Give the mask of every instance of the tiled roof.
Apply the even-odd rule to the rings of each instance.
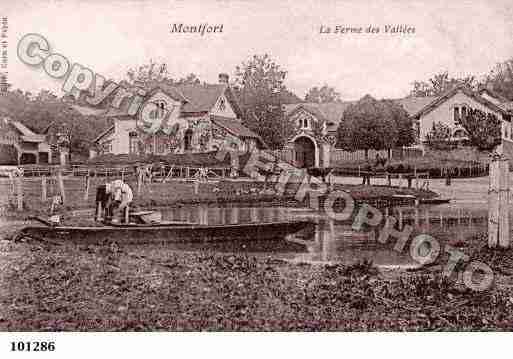
[[[183,105],[181,109],[182,113],[189,113],[208,112],[213,108],[220,96],[226,92],[228,86],[224,84],[195,84],[171,85],[163,82],[152,85],[152,89],[147,95],[148,98],[151,94],[160,89],[170,97],[183,103]],[[105,115],[109,117],[122,116],[128,115],[127,108],[118,109],[110,108]],[[235,104],[235,108],[239,105]]]
[[[201,85],[180,85],[173,88],[179,91],[186,98],[187,102],[182,109],[183,112],[207,112],[211,110],[219,98],[224,92],[228,86],[221,84]]]
[[[286,115],[290,115],[300,108],[302,108],[311,113],[318,118],[334,125],[331,126],[336,126],[340,121],[346,108],[358,101],[345,101],[343,102],[317,103],[303,103],[284,105],[285,113]],[[434,100],[436,97],[407,97],[405,98],[391,100],[393,101],[403,106],[403,107],[410,116],[416,113],[425,106]]]
[[[298,109],[303,108],[317,117],[321,119],[331,123],[338,124],[340,121],[343,113],[348,106],[354,102],[345,101],[347,102],[343,102],[317,103],[301,103],[284,105],[286,115],[290,115]]]
[[[503,114],[508,114],[508,111],[502,107],[495,104],[488,100],[484,98],[467,87],[463,85],[459,85],[445,92],[441,95],[437,97],[431,102],[418,111],[414,116],[420,116],[430,112],[439,105],[447,100],[460,91],[462,92],[476,101],[490,108]]]
[[[266,147],[265,142],[261,138],[261,137],[243,125],[239,120],[227,118],[219,116],[210,116],[212,122],[219,126],[224,128],[231,134],[240,138],[252,138],[258,140],[263,147]]]
[[[393,101],[403,106],[403,107],[410,116],[412,116],[417,113],[423,108],[437,98],[436,96],[416,97],[411,96],[399,99],[394,99]]]
[[[45,136],[43,135],[37,134],[31,130],[19,121],[10,121],[13,126],[22,134],[21,139],[27,142],[44,142],[45,140]]]

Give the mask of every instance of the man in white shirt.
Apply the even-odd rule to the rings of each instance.
[[[123,181],[118,179],[111,182],[105,183],[104,188],[99,188],[99,192],[97,195],[97,202],[101,203],[105,210],[105,220],[114,222],[118,222],[119,216],[115,216],[115,212],[119,211],[123,220],[128,223],[128,212],[130,203],[133,201],[133,192],[129,185]],[[100,193],[100,192],[104,192],[104,194]]]

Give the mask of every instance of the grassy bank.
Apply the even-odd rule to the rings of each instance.
[[[241,254],[220,254],[207,251],[176,253],[153,247],[135,251],[125,249],[30,246],[3,242],[0,253],[3,263],[17,262],[2,269],[0,299],[0,330],[125,330],[353,330],[512,330],[512,288],[498,286],[481,293],[471,291],[444,279],[434,273],[404,273],[392,276],[379,272],[366,262],[351,266],[292,264],[280,260]]]

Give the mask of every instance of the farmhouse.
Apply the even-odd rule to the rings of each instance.
[[[403,107],[412,119],[417,137],[414,147],[424,152],[426,137],[435,122],[440,122],[449,126],[453,132],[453,139],[466,139],[466,134],[460,123],[461,117],[470,109],[476,109],[495,114],[502,121],[502,142],[497,151],[507,154],[509,158],[513,158],[513,128],[511,124],[511,118],[513,114],[513,103],[487,89],[475,92],[463,86],[458,86],[439,96],[427,97],[407,97],[393,100]],[[352,102],[332,102],[330,103],[305,103],[293,104],[284,106],[285,115],[291,119],[296,127],[293,136],[289,139],[287,147],[292,154],[292,159],[297,167],[328,167],[335,150],[337,128],[343,116],[344,111]]]
[[[1,161],[5,164],[48,164],[52,162],[51,149],[46,140],[46,136],[34,132],[20,122],[5,117],[0,120],[0,143],[2,155]]]
[[[451,128],[454,140],[465,139],[466,135],[465,131],[461,125],[460,120],[470,109],[477,109],[487,113],[491,113],[497,116],[501,121],[501,130],[502,144],[498,147],[498,152],[507,154],[511,159],[513,154],[513,137],[511,121],[513,108],[512,103],[500,96],[487,89],[483,89],[476,92],[471,90],[464,86],[457,86],[438,97],[434,98],[428,104],[412,115],[416,127],[418,139],[419,139],[417,146],[421,148],[425,146],[426,135],[430,132],[434,123],[443,123]]]
[[[110,109],[103,115],[113,120],[113,125],[97,137],[94,142],[100,154],[140,154],[149,153],[162,155],[172,153],[193,153],[214,151],[222,147],[222,142],[228,139],[233,144],[234,150],[243,151],[266,147],[264,141],[255,133],[242,125],[242,112],[233,92],[228,83],[228,74],[219,74],[219,84],[199,84],[171,85],[164,83],[156,83],[146,95],[145,102],[154,103],[159,111],[153,115],[157,118],[167,112],[170,114],[166,121],[166,129],[162,129],[152,135],[140,130],[140,114],[130,115],[127,109]]]

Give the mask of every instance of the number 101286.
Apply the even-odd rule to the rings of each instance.
[[[55,351],[55,342],[51,341],[12,341],[11,344],[11,351],[24,352],[35,352],[39,351],[43,352],[48,351]]]

